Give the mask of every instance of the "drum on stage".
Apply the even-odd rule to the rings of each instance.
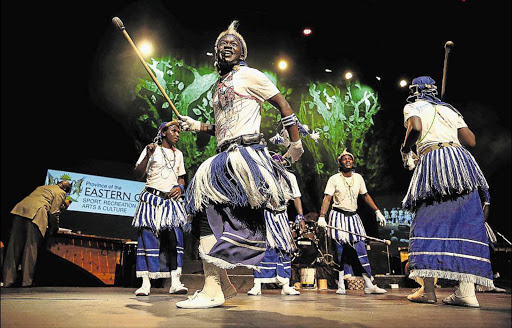
[[[315,240],[310,239],[308,238],[302,237],[297,239],[296,243],[297,247],[297,250],[294,255],[292,262],[295,264],[311,265],[315,263],[317,260],[319,253],[318,247]]]
[[[300,269],[301,283],[301,287],[306,289],[310,288],[312,289],[316,288],[316,269],[314,268],[302,268]]]

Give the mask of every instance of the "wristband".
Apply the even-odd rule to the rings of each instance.
[[[173,186],[175,187],[179,187],[181,191],[182,194],[184,194],[185,190],[184,191],[184,186],[180,184]]]
[[[282,118],[281,121],[283,125],[284,128],[292,126],[297,125],[299,121],[295,113],[294,113],[290,115]]]

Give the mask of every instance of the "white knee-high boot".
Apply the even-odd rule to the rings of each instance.
[[[257,278],[254,278],[254,285],[246,294],[254,296],[261,295],[261,283],[262,285],[261,279]]]
[[[344,279],[344,271],[342,270],[343,271],[339,271],[338,290],[337,288],[336,294],[342,294],[340,295],[346,294],[345,284]]]
[[[171,286],[169,292],[169,293],[174,294],[185,294],[188,292],[188,288],[185,287],[183,283],[181,283],[180,278],[182,270],[182,269],[183,268],[179,267],[175,270],[171,270]]]
[[[188,300],[177,302],[175,306],[182,308],[209,308],[222,305],[225,301],[221,286],[221,279],[222,271],[226,271],[202,259],[204,274],[204,285],[202,290],[198,291],[191,297]],[[217,241],[214,235],[211,235],[200,238],[200,246],[206,255]]]
[[[288,278],[282,283],[282,287],[281,294],[284,295],[300,295],[300,292],[295,289],[294,287],[290,286],[290,282]]]
[[[150,293],[150,289],[151,287],[150,278],[147,276],[143,277],[142,278],[142,286],[138,289],[135,291],[135,295],[138,296],[148,296]]]
[[[374,285],[370,277],[365,273],[363,273],[362,276],[364,280],[365,284],[365,288],[364,290],[365,294],[382,294],[388,292],[384,289],[380,288],[375,284]]]

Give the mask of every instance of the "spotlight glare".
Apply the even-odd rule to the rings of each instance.
[[[284,60],[280,60],[278,64],[279,69],[281,70],[285,70],[288,66],[287,62]]]
[[[303,35],[308,36],[312,34],[312,29],[310,28],[304,28],[303,33]]]
[[[144,41],[140,43],[139,48],[139,49],[143,54],[148,55],[152,53],[153,48],[151,44],[152,43],[146,42],[148,41]]]
[[[345,75],[345,79],[348,80],[352,78],[353,76],[354,75],[350,72],[346,72]]]
[[[326,67],[325,72],[330,73],[332,73],[332,70],[327,68]]]
[[[379,81],[381,81],[381,77],[377,76],[376,75],[376,79]]]
[[[400,87],[402,87],[402,88],[407,86],[407,84],[408,84],[406,80],[402,79],[399,83]]]
[[[214,54],[210,52],[206,52],[206,55],[212,57],[213,57]]]

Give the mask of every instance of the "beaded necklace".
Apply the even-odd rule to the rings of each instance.
[[[352,175],[351,174],[350,179],[346,177],[340,172],[340,174],[344,183],[346,192],[343,196],[342,201],[349,197],[351,204],[354,204],[354,201],[357,202],[357,194],[352,192],[352,188],[354,185],[355,181]],[[352,183],[349,183],[349,179],[350,181]]]
[[[161,174],[162,178],[167,179],[170,175],[169,171],[173,172],[176,177],[177,178],[176,174],[174,170],[174,166],[176,159],[175,149],[176,148],[172,147],[173,154],[173,158],[172,161],[168,158],[166,153],[161,145],[160,144],[160,148],[164,158],[164,162],[165,164],[163,169],[162,167]],[[168,175],[164,176],[164,172],[168,173],[166,174]],[[165,167],[168,170],[164,170]]]

